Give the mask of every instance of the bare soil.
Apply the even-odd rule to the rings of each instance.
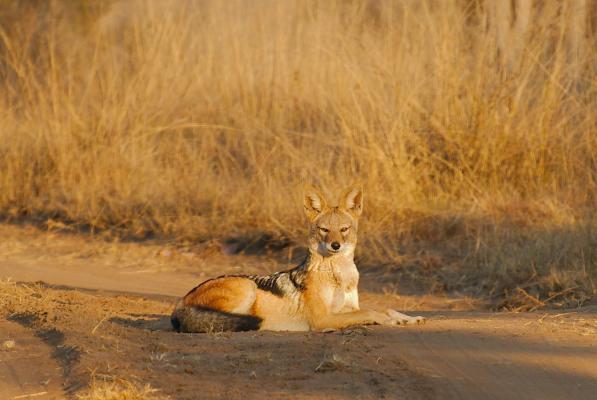
[[[206,277],[230,272],[265,273],[285,266],[269,257],[231,255],[218,243],[190,249],[154,243],[118,243],[36,230],[28,227],[0,226],[0,339],[0,399],[52,399],[73,398],[86,392],[92,380],[110,382],[124,380],[158,389],[154,394],[175,399],[250,399],[255,398],[286,399],[538,399],[593,399],[597,390],[597,306],[565,311],[541,311],[534,313],[493,313],[485,311],[480,300],[434,295],[401,295],[384,285],[378,273],[363,273],[363,306],[392,308],[429,317],[427,325],[402,328],[360,327],[329,333],[244,332],[240,333],[181,334],[171,331],[168,316],[177,298]]]

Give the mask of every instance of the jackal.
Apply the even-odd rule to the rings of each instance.
[[[358,220],[363,208],[363,189],[357,185],[345,190],[338,206],[330,207],[320,192],[309,186],[304,197],[304,211],[309,221],[308,254],[303,262],[293,269],[274,273],[268,276],[242,275],[228,275],[205,281],[186,294],[178,304],[172,314],[171,323],[176,330],[186,332],[203,332],[228,330],[237,331],[253,330],[296,331],[339,329],[354,325],[372,324],[393,325],[425,322],[423,317],[411,317],[393,310],[383,312],[359,309],[358,289],[359,273],[353,260],[357,238]]]

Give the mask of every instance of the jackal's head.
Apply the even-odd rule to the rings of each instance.
[[[309,240],[310,251],[316,252],[325,257],[341,254],[351,256],[353,255],[357,240],[358,220],[363,208],[363,189],[359,186],[350,186],[341,197],[338,206],[330,207],[321,193],[312,187],[308,187],[305,192],[304,203],[304,209],[310,223]]]

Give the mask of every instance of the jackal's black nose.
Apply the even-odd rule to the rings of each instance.
[[[334,250],[338,250],[341,246],[340,243],[336,242],[333,242],[332,241],[331,246]]]

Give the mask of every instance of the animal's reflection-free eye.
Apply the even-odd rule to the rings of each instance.
[[[319,230],[324,233],[328,233],[329,231],[329,229],[321,227],[318,227]]]
[[[349,227],[343,227],[339,230],[343,233],[345,233],[351,228]]]

